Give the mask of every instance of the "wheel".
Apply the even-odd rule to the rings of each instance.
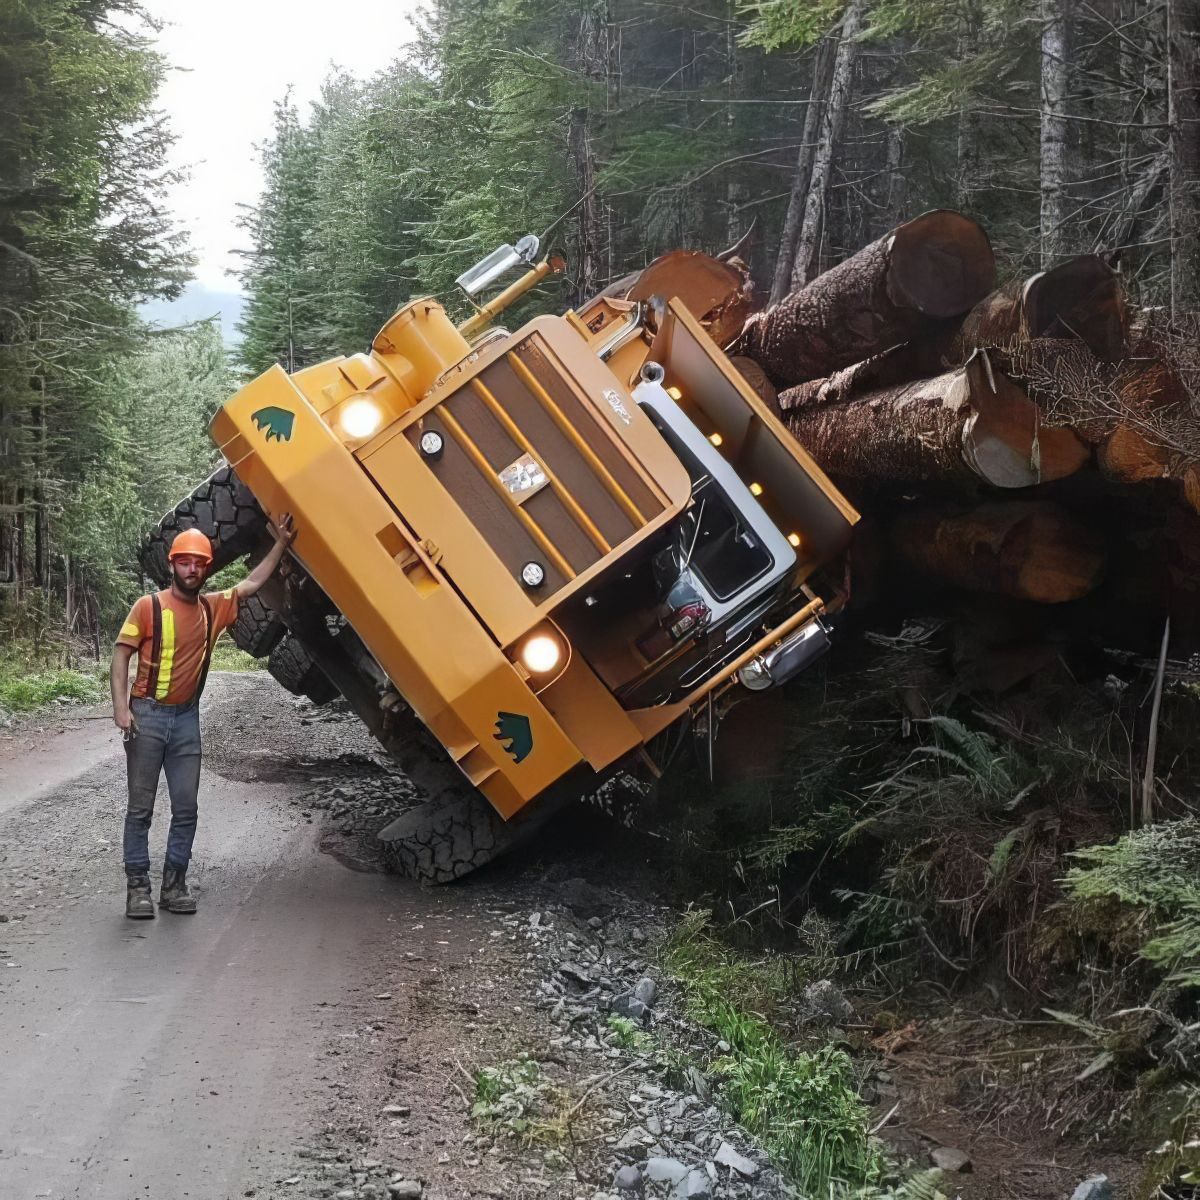
[[[254,497],[228,465],[223,465],[164,517],[144,539],[139,555],[144,571],[162,587],[169,581],[168,552],[176,534],[185,528],[196,528],[208,536],[214,545],[213,572],[255,549],[266,532],[267,520]]]
[[[245,652],[257,658],[267,657],[287,632],[286,627],[278,613],[263,600],[260,593],[239,601],[237,618],[230,631],[234,643]]]
[[[392,759],[426,799],[380,830],[377,836],[382,845],[385,863],[390,870],[428,883],[442,884],[452,882],[519,846],[539,830],[577,791],[571,788],[556,789],[506,822],[463,774],[429,730],[410,709],[401,705],[390,710],[382,740]]]
[[[495,811],[482,794],[466,785],[457,796],[446,796],[426,802],[407,812],[381,830],[377,836],[383,845],[385,862],[391,870],[424,882],[444,884],[458,879],[522,844],[535,834],[557,810],[557,806],[536,804],[532,812],[523,810],[507,822]]]
[[[290,633],[280,639],[269,655],[268,666],[269,673],[289,691],[296,695],[307,696],[314,704],[326,704],[338,695],[338,690],[318,666],[304,646],[295,636]]]

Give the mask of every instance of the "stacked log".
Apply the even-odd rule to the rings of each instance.
[[[935,211],[901,226],[766,311],[749,316],[735,350],[756,362],[776,388],[784,423],[866,512],[883,512],[882,535],[895,564],[958,589],[1041,604],[1067,603],[1112,586],[1114,598],[1123,588],[1104,573],[1109,544],[1153,528],[1194,524],[1200,544],[1200,402],[1194,391],[1196,362],[1177,351],[1188,340],[1152,337],[1153,317],[1130,312],[1118,274],[1099,256],[1086,255],[994,290],[992,253],[984,230],[961,214]],[[1054,501],[1020,493],[1053,484]],[[1125,571],[1133,560],[1125,551],[1118,558]],[[1102,496],[1104,520],[1094,514]]]
[[[939,209],[907,222],[764,312],[749,317],[738,349],[761,365],[777,386],[790,386],[851,365],[893,345],[939,328],[948,319],[962,316],[991,290],[996,269],[990,243],[980,225],[960,214]]]

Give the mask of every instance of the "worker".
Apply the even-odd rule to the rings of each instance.
[[[243,581],[224,591],[201,594],[213,560],[213,544],[200,530],[188,529],[177,534],[169,550],[170,588],[140,598],[133,606],[116,640],[110,671],[113,717],[125,740],[128,781],[128,804],[124,825],[123,854],[127,883],[126,916],[135,919],[154,918],[148,839],[160,773],[165,772],[172,810],[158,907],[173,913],[194,914],[198,906],[186,880],[197,822],[201,750],[199,704],[216,638],[236,620],[239,603],[254,595],[273,574],[296,534],[291,515],[283,513],[271,530],[275,544]],[[130,699],[129,663],[136,652],[139,661]]]

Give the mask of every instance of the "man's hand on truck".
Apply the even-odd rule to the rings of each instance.
[[[276,542],[258,565],[235,588],[238,598],[242,600],[254,595],[267,581],[273,574],[287,549],[295,539],[296,530],[291,513],[282,513],[274,524],[268,527]]]

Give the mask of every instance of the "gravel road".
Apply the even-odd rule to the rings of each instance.
[[[756,1149],[712,1104],[705,1081],[691,1074],[672,1084],[651,1039],[616,1035],[608,1019],[648,971],[647,943],[674,919],[655,894],[662,881],[647,860],[645,839],[595,817],[577,816],[522,853],[455,886],[433,890],[381,873],[371,834],[412,798],[354,718],[292,699],[264,673],[213,675],[202,719],[205,741],[200,824],[192,872],[201,912],[135,923],[125,920],[119,831],[125,803],[124,760],[117,731],[86,712],[0,737],[0,1200],[231,1200],[235,1197],[306,1200],[614,1199],[616,1179],[630,1177],[645,1196],[775,1197],[785,1195]],[[488,1114],[471,1113],[479,1070],[500,1072]],[[167,826],[165,787],[151,839],[152,857],[160,860]],[[663,1010],[664,1030],[686,1028]]]
[[[220,1197],[238,1195],[278,1150],[307,1129],[314,1067],[328,1033],[321,1011],[343,999],[359,968],[389,940],[405,888],[399,880],[351,871],[317,850],[317,830],[289,807],[289,778],[345,751],[343,732],[298,725],[289,699],[265,676],[214,676],[204,714],[208,742],[201,796],[201,828],[193,873],[201,898],[201,915],[134,923],[124,919],[119,827],[124,805],[124,760],[115,728],[100,736],[95,723],[39,740],[0,763],[0,1043],[5,1049],[0,1078],[0,1195],[6,1197]],[[164,791],[151,844],[160,859],[166,830]]]

